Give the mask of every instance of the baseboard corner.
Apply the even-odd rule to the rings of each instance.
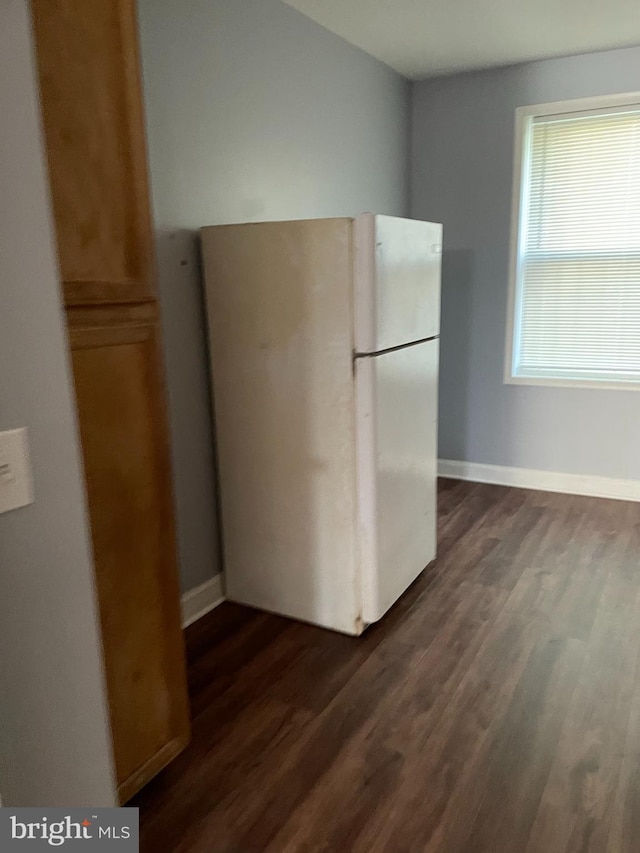
[[[218,574],[197,587],[193,588],[182,595],[181,600],[182,627],[186,628],[215,608],[225,600],[222,574]]]

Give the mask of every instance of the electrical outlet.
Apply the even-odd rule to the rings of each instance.
[[[33,502],[33,484],[29,456],[27,429],[22,428],[0,432],[0,513],[20,508]]]

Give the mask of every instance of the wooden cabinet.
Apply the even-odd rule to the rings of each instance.
[[[76,308],[68,310],[68,325],[88,498],[117,777],[122,801],[126,800],[183,748],[187,739],[188,723],[170,482],[170,468],[159,345],[157,311],[153,302],[141,306]]]
[[[159,339],[159,321],[154,282],[153,257],[134,2],[130,0],[32,0],[46,146],[87,489],[116,769],[121,802],[125,802],[188,743],[189,723],[179,597],[163,369]]]
[[[67,304],[140,301],[154,296],[152,232],[150,227],[149,198],[134,0],[32,0],[42,105],[61,273]]]

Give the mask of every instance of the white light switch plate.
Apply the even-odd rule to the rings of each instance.
[[[26,427],[7,431],[0,432],[0,513],[2,513],[25,506],[33,502],[33,487]]]

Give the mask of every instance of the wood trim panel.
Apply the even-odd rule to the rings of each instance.
[[[143,302],[143,303],[90,306],[69,306],[66,310],[67,325],[70,335],[74,329],[84,330],[92,328],[99,328],[116,326],[120,328],[132,325],[147,325],[151,323],[159,323],[159,305],[155,302]]]

